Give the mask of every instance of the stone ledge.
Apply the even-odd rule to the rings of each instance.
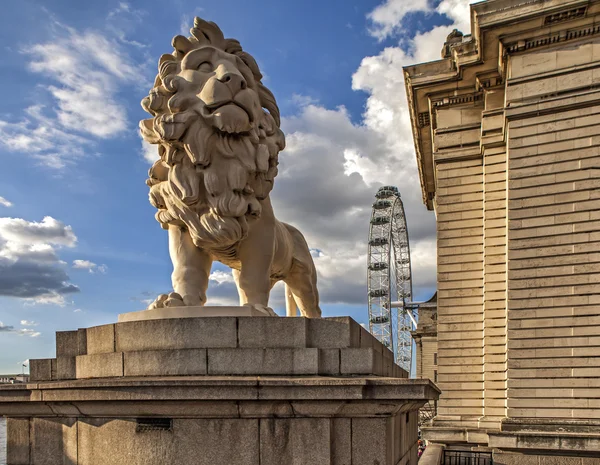
[[[348,378],[320,377],[230,376],[188,376],[184,377],[145,377],[86,379],[0,386],[0,415],[21,416],[26,416],[34,411],[48,410],[46,403],[57,402],[124,402],[215,400],[263,400],[268,401],[286,399],[292,401],[356,400],[361,401],[372,401],[378,404],[386,400],[401,400],[405,402],[424,404],[428,399],[437,399],[441,391],[428,380],[364,377]]]
[[[528,431],[522,431],[506,432],[489,432],[489,447],[504,449],[533,449],[537,450],[576,451],[596,452],[600,451],[600,433],[579,433]]]

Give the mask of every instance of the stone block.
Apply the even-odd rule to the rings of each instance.
[[[318,374],[324,376],[340,376],[340,349],[318,349],[319,357],[319,369]]]
[[[76,379],[76,356],[59,356],[56,360],[56,379],[63,380]]]
[[[34,382],[41,381],[51,381],[53,372],[52,367],[52,361],[56,359],[31,359],[29,363],[30,377],[30,381]]]
[[[352,418],[352,435],[351,439],[352,449],[352,463],[361,464],[392,464],[393,452],[390,439],[391,433],[391,420],[384,418]]]
[[[333,418],[331,421],[331,461],[331,465],[350,465],[352,461],[351,430],[351,418]]]
[[[83,328],[81,328],[77,330],[78,335],[78,355],[87,355],[87,329]]]
[[[493,456],[494,460],[494,465],[539,465],[539,457],[536,455],[529,455],[513,453],[498,452],[494,452]]]
[[[330,418],[300,418],[284,419],[270,418],[260,420],[260,465],[304,465],[329,464],[331,456],[330,431]]]
[[[162,463],[175,465],[181,463],[176,461],[177,454],[173,442],[173,433],[169,431],[149,431],[141,433],[136,432],[137,425],[136,421],[117,419],[93,418],[82,418],[79,422],[79,451],[77,465],[86,465],[108,464],[117,465],[136,465]],[[110,444],[118,445],[118,447],[106,447]],[[149,460],[150,456],[155,460]]]
[[[90,355],[115,352],[115,325],[112,324],[88,328],[86,329],[86,345],[87,349],[86,354]]]
[[[119,352],[115,353],[107,353],[78,356],[76,358],[76,375],[77,379],[96,378],[119,377],[123,377],[123,353]]]
[[[160,464],[179,465],[239,465],[259,465],[259,431],[257,419],[173,419],[171,428],[164,430],[156,429],[138,430],[136,421],[116,420],[98,418],[80,420],[79,458],[78,465],[97,465],[101,464],[122,465],[156,465]],[[106,447],[106,444],[118,444],[118,447]]]
[[[248,317],[246,318],[238,318],[238,347],[243,348],[307,348],[307,323],[308,319],[300,317],[294,318],[258,318]]]
[[[559,456],[553,456],[539,455],[539,465],[582,465],[582,457],[568,457],[563,455]]]
[[[313,347],[322,349],[331,348],[356,348],[360,347],[360,333],[362,329],[358,323],[351,318],[347,317],[336,317],[332,318],[322,318],[308,319],[307,347]]]
[[[206,375],[207,371],[206,356],[206,349],[184,349],[182,350],[159,350],[128,352],[124,353],[124,376],[171,376],[194,375]]]
[[[120,323],[116,324],[116,350],[124,352],[151,350],[190,349],[207,348],[235,348],[237,344],[236,318],[230,317],[212,317],[208,318],[189,318],[139,321]]]
[[[6,463],[10,465],[30,465],[30,418],[7,418],[6,423],[6,440],[7,450]]]
[[[227,465],[231,464],[242,465],[266,465],[259,459],[259,443],[263,440],[259,432],[259,419],[191,419],[189,420],[174,420],[174,425],[177,465],[197,464],[202,465]],[[197,444],[197,447],[189,447],[193,444]],[[169,460],[163,463],[174,463]],[[127,461],[122,464],[129,465]]]
[[[77,420],[69,418],[32,418],[31,441],[31,463],[37,465],[70,465],[78,463],[77,424]]]
[[[207,353],[208,361],[208,375],[316,375],[318,371],[318,349],[311,348],[309,349],[208,349]]]
[[[57,331],[56,334],[56,356],[59,357],[63,356],[70,357],[74,357],[79,355],[78,335],[78,331]]]
[[[340,349],[340,371],[342,375],[381,375],[382,354],[371,348],[361,348],[357,349],[351,348],[346,349]]]

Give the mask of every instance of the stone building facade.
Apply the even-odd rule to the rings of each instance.
[[[437,292],[430,300],[419,305],[418,312],[418,323],[416,329],[411,333],[416,346],[416,379],[429,379],[437,383],[438,381],[438,372],[437,359],[438,355],[437,330]],[[425,405],[420,411],[420,424],[427,423],[435,416],[437,401],[432,400]]]
[[[471,36],[454,31],[442,49],[442,60],[404,68],[424,203],[436,213],[438,233],[438,384],[443,391],[433,426],[424,430],[424,437],[441,443],[489,447],[506,453],[494,463],[512,463],[509,452],[529,452],[537,465],[552,453],[571,455],[600,454],[600,0],[491,0],[471,5]],[[582,463],[580,458],[555,463]],[[531,463],[518,456],[519,464]]]

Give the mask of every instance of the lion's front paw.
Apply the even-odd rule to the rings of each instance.
[[[157,297],[156,300],[149,305],[148,310],[162,308],[176,307],[185,306],[184,301],[180,294],[172,292],[168,294],[162,294]]]
[[[264,313],[269,316],[279,316],[270,307],[259,304],[255,304],[247,303],[242,306],[253,308],[252,309],[262,312],[263,313]]]

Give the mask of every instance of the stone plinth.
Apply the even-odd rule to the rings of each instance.
[[[417,409],[440,393],[428,380],[407,380],[407,373],[392,362],[391,353],[354,321],[348,318],[305,319],[291,318],[210,317],[131,321],[57,334],[57,359],[31,360],[32,383],[0,387],[0,414],[8,417],[8,464],[113,464],[117,465],[200,464],[212,465],[251,464],[391,464],[417,463]]]

